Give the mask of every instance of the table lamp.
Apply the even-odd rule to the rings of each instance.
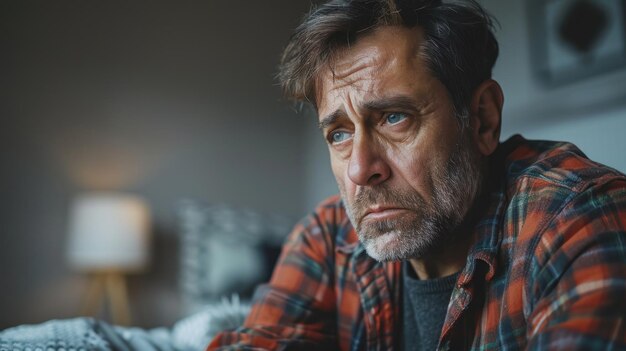
[[[67,259],[73,268],[90,274],[90,284],[83,307],[82,314],[94,315],[103,304],[108,302],[113,324],[130,325],[130,315],[126,285],[124,277],[125,273],[140,271],[146,267],[149,259],[149,212],[146,204],[140,197],[119,193],[87,193],[79,196],[74,200],[70,208],[69,237],[67,248]]]

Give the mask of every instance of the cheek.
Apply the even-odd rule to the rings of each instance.
[[[340,159],[336,159],[331,156],[331,169],[335,178],[338,189],[341,195],[347,203],[352,203],[352,200],[357,190],[357,185],[352,182],[348,176],[347,171],[348,163],[344,160]]]
[[[395,155],[390,155],[390,159],[392,159],[394,172],[399,180],[407,185],[414,191],[420,194],[427,202],[432,193],[432,179],[433,169],[432,154],[428,152],[421,152],[416,149],[406,149]]]

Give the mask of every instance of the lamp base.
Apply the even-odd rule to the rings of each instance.
[[[95,316],[106,303],[111,316],[112,324],[127,326],[131,324],[131,316],[129,306],[127,289],[124,275],[118,271],[104,271],[90,274],[90,281],[88,290],[81,311],[83,315]]]

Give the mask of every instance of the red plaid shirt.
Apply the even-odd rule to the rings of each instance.
[[[489,205],[473,230],[476,239],[453,292],[440,338],[439,349],[462,350],[626,349],[626,181],[626,177],[616,171],[589,161],[573,144],[531,141],[515,136],[499,147],[498,154],[492,161],[499,183],[494,185]],[[270,282],[257,290],[251,312],[241,329],[221,332],[207,349],[384,350],[399,349],[401,325],[401,262],[379,263],[365,253],[338,197],[333,197],[322,204],[313,214],[298,225],[288,239]]]

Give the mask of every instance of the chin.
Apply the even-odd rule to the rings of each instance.
[[[414,257],[413,253],[410,251],[403,239],[403,234],[399,231],[391,231],[370,239],[363,243],[369,256],[378,261],[383,262],[405,260]]]
[[[359,237],[365,248],[369,256],[378,261],[384,262],[405,260],[410,259],[420,259],[438,251],[440,247],[444,244],[446,236],[439,234],[440,232],[435,229],[432,222],[426,221],[416,225],[421,230],[401,229],[395,229],[379,232],[373,236],[372,233],[359,233]]]

